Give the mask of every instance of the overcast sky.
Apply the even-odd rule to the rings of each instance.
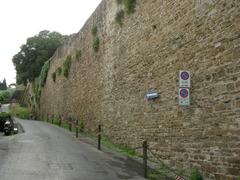
[[[44,30],[56,31],[64,35],[67,35],[78,32],[90,16],[101,1],[102,0],[0,0],[0,22],[1,26],[0,31],[0,81],[6,78],[8,84],[15,83],[16,79],[16,75],[12,61],[13,56],[20,51],[20,46],[26,43],[26,39],[35,35]]]

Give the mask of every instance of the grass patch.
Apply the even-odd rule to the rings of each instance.
[[[52,74],[52,78],[53,82],[56,82],[56,72],[53,72]]]
[[[121,27],[123,25],[124,11],[123,10],[119,10],[116,14],[115,18],[115,22],[119,24]]]
[[[27,107],[23,107],[18,104],[14,105],[16,106],[11,106],[10,109],[10,114],[13,116],[15,116],[22,119],[30,119],[30,112],[28,108]]]
[[[67,78],[68,78],[71,66],[72,62],[72,58],[70,54],[68,57],[67,55],[67,57],[63,64],[63,75]]]
[[[98,52],[99,50],[100,39],[97,37],[95,37],[93,41],[93,42],[92,46],[95,52]]]
[[[57,74],[59,77],[62,73],[62,67],[58,67],[57,70]]]

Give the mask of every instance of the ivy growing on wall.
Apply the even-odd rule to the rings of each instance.
[[[63,75],[67,78],[68,78],[71,66],[72,62],[72,56],[70,55],[68,55],[63,64]]]

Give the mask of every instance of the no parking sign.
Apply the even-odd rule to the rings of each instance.
[[[180,71],[179,74],[179,87],[186,87],[190,88],[190,84],[191,86],[190,81],[190,71]]]
[[[190,92],[188,88],[179,88],[179,105],[181,105],[185,106],[190,105]]]

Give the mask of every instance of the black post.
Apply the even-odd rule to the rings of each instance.
[[[54,117],[54,116],[52,116],[52,123],[53,125]]]
[[[72,131],[72,119],[70,119],[69,126],[69,131],[73,132]]]
[[[61,127],[61,116],[58,117],[59,122],[58,123],[59,127]]]
[[[146,179],[148,175],[147,160],[148,159],[147,152],[147,147],[148,149],[147,141],[143,141],[143,164],[144,176]]]
[[[101,125],[99,125],[98,128],[98,150],[101,150]]]
[[[78,138],[78,130],[79,132],[78,127],[78,120],[76,120],[76,138]]]

